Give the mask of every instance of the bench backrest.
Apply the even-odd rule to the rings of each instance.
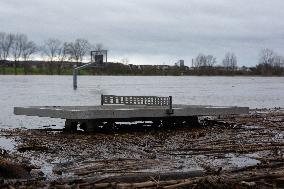
[[[172,104],[172,98],[171,96],[167,97],[149,96],[124,96],[106,95],[102,95],[101,98],[101,105],[114,104],[134,105],[140,105],[159,106],[171,106]]]

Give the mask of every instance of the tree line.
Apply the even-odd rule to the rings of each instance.
[[[63,42],[56,38],[52,38],[45,40],[43,44],[39,45],[34,42],[28,38],[27,34],[14,34],[10,33],[0,32],[0,62],[2,66],[2,69],[5,69],[4,63],[8,60],[13,61],[13,65],[15,74],[17,74],[17,67],[19,62],[27,62],[33,60],[33,55],[37,55],[40,59],[46,62],[46,68],[51,75],[55,70],[58,75],[63,68],[66,61],[70,61],[79,63],[83,61],[88,54],[91,49],[100,50],[102,49],[103,45],[99,43],[94,45],[90,43],[87,39],[80,38],[76,39],[72,42]]]
[[[15,74],[16,74],[19,66],[24,69],[26,75],[30,69],[30,62],[35,60],[37,56],[44,65],[44,74],[61,74],[65,69],[70,68],[70,64],[66,64],[69,62],[81,63],[89,54],[89,50],[102,50],[103,46],[101,43],[93,45],[87,39],[79,38],[71,42],[63,42],[55,38],[50,38],[46,40],[40,45],[36,44],[34,41],[30,40],[26,34],[16,34],[0,32],[0,65],[2,74],[5,74],[6,67],[5,63],[12,62],[12,66]],[[175,67],[168,69],[169,74],[173,73],[177,74],[198,75],[276,75],[284,75],[284,57],[270,49],[263,49],[260,53],[258,63],[255,67],[248,68],[244,67],[238,67],[238,59],[234,52],[227,52],[219,65],[217,63],[217,58],[212,55],[208,55],[201,53],[194,59],[192,61],[192,69],[188,70],[183,68]],[[165,70],[161,71],[159,68],[154,66],[151,70],[151,74],[164,74]],[[137,70],[124,71],[129,68],[126,66],[122,74],[125,73],[137,72]],[[123,58],[122,63],[124,64],[128,64],[128,58],[125,62]],[[117,71],[117,67],[112,70]],[[112,67],[108,67],[108,69],[112,69]],[[123,68],[123,65],[118,67]]]
[[[200,53],[192,62],[192,66],[197,74],[202,75],[226,75],[235,74],[239,75],[243,74],[245,75],[249,74],[256,75],[284,75],[284,57],[270,49],[266,48],[259,53],[259,57],[258,64],[254,67],[246,68],[248,67],[238,67],[238,63],[237,56],[232,52],[227,52],[222,60],[221,65],[217,65],[216,57],[212,55],[207,55]],[[244,73],[249,72],[251,73]]]

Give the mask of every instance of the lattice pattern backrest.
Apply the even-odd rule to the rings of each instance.
[[[170,97],[166,97],[148,96],[124,96],[106,95],[102,95],[101,99],[101,103],[102,105],[107,104],[115,104],[134,105],[141,105],[158,106],[168,106],[171,104],[170,99]]]

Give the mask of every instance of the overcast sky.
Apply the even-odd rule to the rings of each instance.
[[[284,0],[0,0],[0,31],[27,34],[29,38],[40,44],[47,38],[58,38],[64,41],[71,41],[77,38],[85,38],[94,43],[103,43],[109,51],[109,57],[113,60],[119,60],[127,57],[132,64],[172,64],[179,59],[184,59],[187,66],[191,64],[191,59],[195,57],[200,53],[211,54],[217,57],[219,64],[227,51],[235,52],[238,58],[238,64],[248,66],[257,64],[260,50],[264,48],[271,48],[280,54],[284,54]]]

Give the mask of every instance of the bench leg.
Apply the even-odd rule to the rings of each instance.
[[[85,120],[87,121],[80,122],[80,128],[84,130],[86,132],[94,133],[95,132],[101,129],[99,128],[104,125],[103,124],[101,121],[95,120]]]
[[[189,126],[195,127],[199,127],[200,125],[198,118],[198,116],[189,116],[191,117],[187,117],[186,120],[186,124]]]
[[[64,131],[71,132],[76,132],[77,130],[78,121],[72,120],[68,120],[68,118],[65,122],[65,124]]]

